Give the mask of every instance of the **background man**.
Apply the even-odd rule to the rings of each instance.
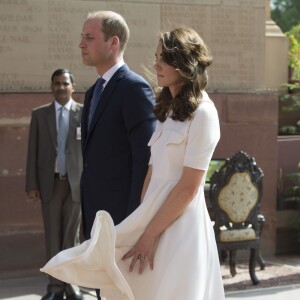
[[[29,199],[34,200],[41,199],[46,245],[46,255],[47,261],[62,250],[76,245],[79,241],[79,229],[81,216],[80,201],[80,177],[82,170],[82,159],[80,145],[80,128],[82,105],[72,99],[75,84],[73,75],[66,69],[58,69],[51,76],[51,87],[55,101],[49,104],[33,109],[29,135],[26,180],[26,189]],[[47,293],[41,300],[62,300],[65,294],[68,300],[83,299],[82,293],[74,290],[72,286],[51,277],[47,289]]]

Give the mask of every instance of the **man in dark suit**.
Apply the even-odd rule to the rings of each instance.
[[[80,198],[80,177],[82,170],[82,161],[80,136],[82,105],[71,99],[75,84],[73,75],[66,69],[57,69],[51,77],[51,87],[55,101],[49,104],[33,109],[29,135],[26,180],[26,190],[30,200],[36,200],[41,199],[41,203],[45,234],[47,261],[55,255],[62,250],[76,245],[79,241],[79,231],[81,215]],[[63,300],[65,295],[67,300],[78,300],[83,299],[82,294],[70,285],[49,276],[49,283],[47,289],[47,293],[41,300]]]
[[[96,83],[86,92],[82,120],[82,136],[83,170],[81,181],[83,224],[86,238],[90,238],[90,233],[97,210],[104,210],[110,213],[115,224],[119,223],[137,208],[140,203],[141,193],[144,179],[147,171],[150,154],[150,150],[147,144],[155,127],[155,118],[152,111],[154,103],[153,92],[148,83],[140,76],[130,70],[123,60],[123,55],[129,36],[129,30],[124,18],[115,12],[105,11],[97,11],[89,14],[83,26],[80,46],[84,65],[95,67],[100,77]]]

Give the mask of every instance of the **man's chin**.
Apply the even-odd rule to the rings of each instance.
[[[94,65],[90,63],[83,62],[84,65],[88,67],[93,67]]]
[[[65,97],[56,97],[56,101],[62,105],[66,104],[68,102],[69,98]]]
[[[83,58],[82,59],[82,63],[86,66],[94,66],[91,62]]]

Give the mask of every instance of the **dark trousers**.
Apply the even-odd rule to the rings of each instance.
[[[74,202],[71,197],[71,192],[68,180],[62,180],[58,178],[55,178],[52,198],[50,202],[42,202],[42,210],[44,225],[46,245],[46,257],[48,261],[59,252],[65,249],[73,247],[79,243],[79,228],[81,217],[81,208],[79,202]],[[72,286],[50,276],[49,277],[49,283],[47,288],[47,292],[62,293],[66,292],[67,295],[75,294]]]

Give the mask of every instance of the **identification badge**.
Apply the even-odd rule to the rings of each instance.
[[[76,140],[81,140],[81,127],[80,126],[76,128]]]

